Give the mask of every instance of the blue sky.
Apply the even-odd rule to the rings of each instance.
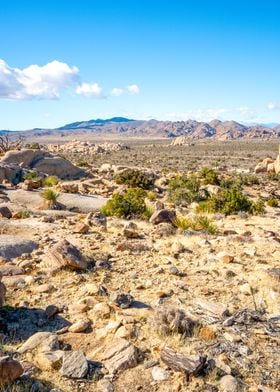
[[[26,129],[36,127],[56,127],[72,121],[120,116],[144,119],[152,118],[178,120],[191,118],[208,121],[214,118],[229,119],[246,122],[280,122],[280,65],[280,2],[271,0],[221,1],[215,0],[82,0],[11,0],[0,2],[0,129]]]

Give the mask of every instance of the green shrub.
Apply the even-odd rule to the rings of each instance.
[[[263,199],[259,198],[257,201],[252,203],[252,206],[250,212],[255,215],[261,215],[265,213],[265,204]]]
[[[41,178],[38,174],[38,173],[34,171],[31,171],[29,172],[24,175],[24,179],[28,180],[32,180],[37,181],[41,180]]]
[[[279,203],[277,199],[272,197],[267,201],[267,205],[270,207],[278,207],[279,205]]]
[[[200,191],[200,183],[199,179],[194,176],[190,177],[182,176],[178,176],[169,181],[168,188],[168,195],[169,201],[178,205],[186,203],[191,203],[195,201],[198,202],[206,199],[210,195],[205,191]]]
[[[26,219],[30,217],[31,216],[31,212],[28,210],[19,210],[21,211],[17,211],[13,216],[14,219]]]
[[[121,217],[125,218],[129,218],[135,216],[145,216],[145,213],[147,213],[147,208],[145,202],[146,193],[143,189],[139,188],[130,188],[124,193],[117,193],[112,195],[111,199],[108,200],[106,204],[100,211],[107,216],[115,216],[121,218]]]
[[[57,185],[59,181],[58,177],[54,176],[49,176],[45,178],[44,178],[42,182],[44,187],[51,187]]]
[[[209,233],[210,234],[215,234],[219,231],[218,230],[216,226],[207,216],[202,215],[198,215],[192,218],[188,217],[177,217],[175,223],[175,225],[179,228],[183,230],[191,229],[197,231],[205,231]]]
[[[202,179],[203,184],[208,185],[206,184],[219,185],[220,183],[219,177],[217,173],[214,169],[206,167],[203,167],[200,172],[199,175]]]
[[[54,191],[55,190],[50,189],[46,189],[41,192],[41,197],[45,200],[49,202],[56,203],[59,196],[59,193]]]
[[[76,166],[81,167],[86,167],[86,168],[90,166],[88,162],[86,161],[80,161],[76,163]]]
[[[156,200],[156,196],[155,192],[151,191],[147,192],[147,199],[152,202]]]
[[[119,184],[123,184],[127,185],[131,187],[146,189],[150,189],[153,185],[154,181],[150,179],[142,172],[138,170],[132,169],[127,169],[120,173],[115,176],[115,181]]]
[[[246,195],[244,195],[238,188],[234,187],[230,189],[223,189],[217,194],[212,196],[205,202],[201,203],[198,210],[211,213],[219,212],[223,213],[227,215],[236,214],[240,211],[247,212],[252,212],[253,204]]]

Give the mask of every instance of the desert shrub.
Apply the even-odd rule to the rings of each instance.
[[[272,197],[268,199],[267,204],[269,207],[278,207],[279,205],[279,203],[277,199]]]
[[[115,181],[119,184],[123,184],[127,185],[131,187],[146,189],[150,189],[153,185],[154,181],[152,180],[146,175],[142,172],[138,170],[132,169],[127,169],[120,173],[115,176]]]
[[[28,210],[19,210],[21,211],[17,211],[13,216],[14,219],[26,219],[30,217],[31,216],[31,212]]]
[[[185,337],[192,336],[193,330],[196,324],[193,320],[188,317],[183,310],[178,309],[174,308],[163,308],[156,311],[153,317],[152,321],[152,325],[156,332],[161,335],[166,336],[175,334],[179,334]]]
[[[140,188],[130,188],[124,193],[117,193],[112,195],[111,199],[109,199],[105,205],[100,211],[107,216],[115,216],[121,218],[121,217],[128,218],[134,216],[145,216],[145,212],[147,215],[147,208],[145,204],[146,191]]]
[[[274,181],[278,182],[279,181],[280,183],[280,173],[276,174],[277,173],[269,173],[267,176],[270,181]]]
[[[154,212],[154,210],[152,206],[146,205],[145,211],[143,212],[142,217],[147,220],[149,220],[150,219]]]
[[[259,198],[257,201],[252,203],[252,206],[250,211],[251,213],[256,215],[260,215],[265,213],[265,204],[263,199]]]
[[[86,161],[78,161],[77,163],[76,161],[76,166],[81,167],[86,167],[86,168],[90,166],[88,162]]]
[[[241,186],[247,186],[258,185],[260,183],[259,178],[255,175],[244,174],[240,174],[237,176],[237,180]]]
[[[156,200],[156,193],[152,191],[148,191],[150,192],[147,192],[147,199],[152,202]]]
[[[41,178],[38,174],[38,173],[34,171],[31,171],[29,172],[24,175],[24,179],[28,180],[32,180],[36,181],[41,180]]]
[[[34,149],[40,149],[40,144],[38,142],[35,142],[31,143],[27,143],[25,146],[25,148]]]
[[[46,187],[51,187],[57,185],[59,181],[58,177],[54,176],[49,176],[45,178],[44,178],[42,182],[43,182],[43,186]]]
[[[213,223],[211,219],[204,215],[197,215],[194,217],[177,217],[175,223],[175,225],[179,228],[183,230],[186,230],[191,229],[197,231],[205,231],[209,233],[210,234],[216,234],[218,231],[217,226]]]
[[[220,183],[220,182],[218,174],[214,169],[206,167],[203,167],[200,172],[199,175],[202,179],[203,184],[208,185],[206,184],[219,185]]]
[[[168,188],[168,197],[170,201],[178,205],[186,203],[190,203],[196,201],[196,202],[204,200],[209,196],[206,191],[201,192],[200,187],[200,183],[199,179],[194,176],[190,177],[182,176],[178,176],[169,181]]]
[[[50,189],[46,189],[41,192],[41,197],[45,200],[49,202],[56,203],[59,196],[59,193],[54,191],[55,190]]]
[[[232,214],[236,214],[240,211],[247,212],[252,212],[253,204],[246,195],[245,195],[236,187],[234,187],[229,189],[225,188],[221,190],[218,194],[212,196],[206,201],[200,204],[198,211],[208,212],[211,213],[220,212],[228,215]]]

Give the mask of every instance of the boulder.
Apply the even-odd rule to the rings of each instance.
[[[150,223],[157,225],[161,223],[170,223],[174,225],[175,225],[176,216],[176,212],[174,210],[162,209],[163,210],[158,210],[154,212],[150,219]]]
[[[8,356],[4,356],[6,357],[0,357],[0,384],[3,385],[12,382],[22,375],[23,371],[23,367],[22,366],[19,362]]]
[[[81,351],[65,351],[63,355],[63,359],[62,366],[60,370],[61,375],[65,377],[76,379],[83,378],[87,375],[88,371],[88,362],[83,352]]]
[[[35,170],[38,172],[43,173],[49,175],[53,175],[58,177],[62,179],[72,179],[79,178],[84,176],[84,170],[75,166],[70,162],[61,157],[53,155],[48,152],[40,150],[24,149],[17,151],[19,150],[8,151],[1,160],[0,164],[9,165],[18,165],[23,168]]]
[[[93,227],[97,227],[106,228],[107,226],[107,220],[106,216],[98,211],[94,211],[96,212],[92,212],[88,213],[85,219],[85,222],[88,226]]]
[[[141,358],[139,350],[131,343],[126,340],[121,338],[115,339],[104,353],[103,355],[104,365],[110,373],[117,373],[124,370],[135,367],[140,362]]]
[[[24,174],[22,168],[16,165],[11,164],[7,164],[0,161],[0,182],[1,184],[4,180],[11,184],[15,185],[22,181],[23,180],[23,176]]]
[[[0,206],[0,216],[6,218],[10,219],[12,217],[12,213],[10,209],[6,206]]]
[[[79,249],[66,240],[62,240],[52,248],[48,252],[47,256],[53,267],[58,268],[69,268],[73,270],[81,270],[87,268],[87,262],[85,258],[81,253]]]

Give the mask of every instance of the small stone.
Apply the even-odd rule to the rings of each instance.
[[[77,321],[69,327],[69,332],[78,333],[83,332],[88,329],[91,324],[91,321],[89,320],[90,319],[84,318]]]
[[[45,314],[49,320],[51,318],[59,312],[59,308],[55,305],[48,305],[45,310]]]
[[[152,370],[152,376],[154,381],[165,381],[169,379],[169,372],[164,369],[158,366],[154,366]]]
[[[123,309],[130,307],[130,306],[134,300],[134,299],[130,294],[115,292],[110,295],[110,299],[114,304]]]
[[[62,366],[60,370],[61,375],[65,377],[72,378],[76,379],[83,378],[87,375],[88,371],[88,362],[83,352],[81,351],[65,351],[63,355],[63,359]]]
[[[221,392],[239,392],[240,390],[238,382],[234,377],[230,375],[225,375],[227,376],[223,376],[220,381],[220,386]]]
[[[1,385],[12,382],[16,379],[21,376],[23,372],[23,368],[21,364],[17,361],[9,356],[4,356],[6,357],[0,357],[0,381]]]

